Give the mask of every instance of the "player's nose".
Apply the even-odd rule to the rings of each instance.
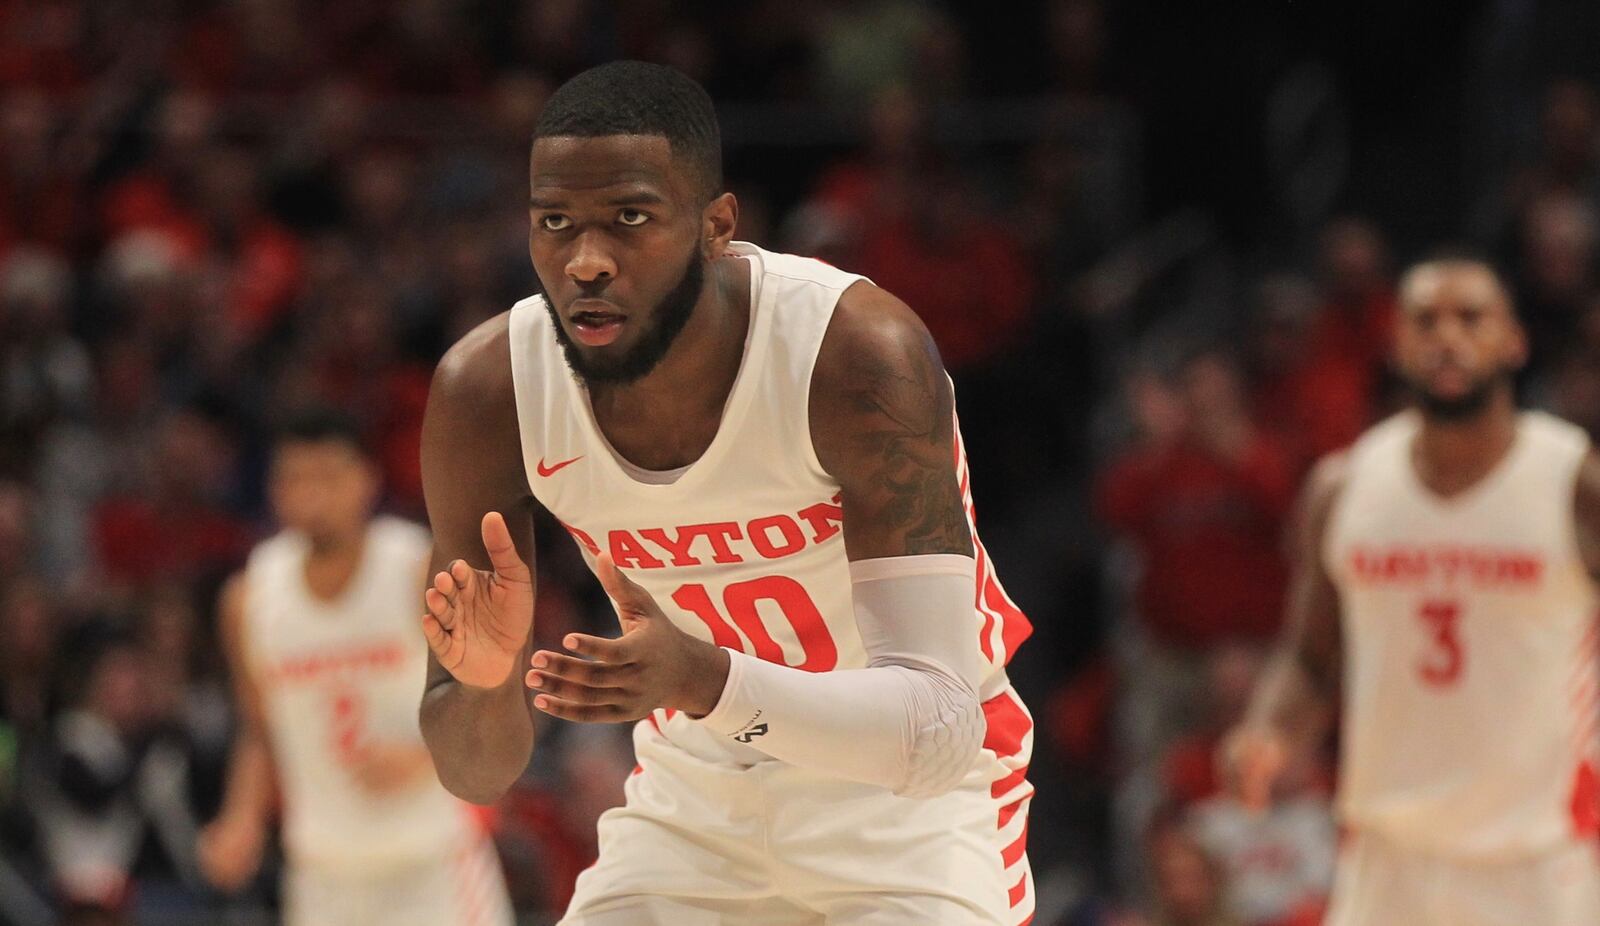
[[[617,270],[615,260],[605,246],[601,235],[585,232],[578,235],[565,270],[570,279],[579,284],[591,284],[615,277]]]

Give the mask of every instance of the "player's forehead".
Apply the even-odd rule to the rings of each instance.
[[[1408,316],[1429,312],[1472,310],[1509,314],[1509,304],[1503,287],[1493,272],[1483,265],[1469,262],[1453,262],[1416,268],[1403,280],[1400,300],[1402,312]]]
[[[634,194],[665,199],[677,193],[683,185],[683,168],[676,162],[668,138],[656,135],[621,134],[590,137],[576,136],[555,136],[538,138],[533,144],[530,157],[530,201],[535,205],[559,204],[571,200],[601,198],[625,198]]]

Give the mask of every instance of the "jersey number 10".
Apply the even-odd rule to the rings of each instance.
[[[699,584],[685,584],[672,594],[676,604],[697,616],[710,630],[715,645],[751,654],[762,660],[814,672],[830,671],[837,665],[837,647],[816,605],[802,584],[788,576],[775,575],[730,584],[722,591],[723,607],[732,622],[732,627],[714,604],[706,587]],[[802,650],[803,660],[797,665],[788,662],[780,645],[769,633],[756,607],[763,601],[773,602],[791,626]],[[739,633],[750,642],[748,649]]]

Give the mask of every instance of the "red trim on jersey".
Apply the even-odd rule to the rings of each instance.
[[[1003,849],[1001,855],[1004,867],[1009,868],[1017,863],[1025,855],[1028,829],[1027,821],[1024,821],[1022,832],[1014,841]]]
[[[982,745],[1002,757],[1016,756],[1020,751],[1024,740],[1033,727],[1032,720],[1021,706],[1009,692],[1004,692],[983,703],[982,707],[988,729]]]
[[[1028,766],[1024,766],[1013,773],[991,784],[991,796],[997,799],[1003,796],[1025,781]]]
[[[971,495],[970,474],[958,416],[952,411],[955,464],[961,496],[973,542],[977,573],[976,606],[985,617],[980,633],[980,646],[985,657],[991,664],[1006,665],[1019,646],[1032,634],[1032,624],[1006,593],[1000,583],[978,533],[975,506]],[[1000,628],[1000,653],[996,653],[992,636],[997,622]]]
[[[1011,907],[1015,907],[1019,905],[1027,895],[1027,877],[1025,873],[1024,875],[1008,892],[1008,902]],[[1032,915],[1022,922],[1025,924],[1031,921]]]
[[[997,829],[1003,829],[1007,826],[1031,795],[1018,799],[1008,804],[1001,807],[997,815]]]

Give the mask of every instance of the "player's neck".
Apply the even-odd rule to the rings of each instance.
[[[650,469],[670,469],[693,462],[707,448],[720,423],[721,415],[741,366],[750,322],[749,263],[738,258],[713,261],[704,287],[690,319],[658,365],[649,374],[629,384],[603,384],[590,387],[591,406],[609,441],[632,463]]]
[[[304,566],[304,573],[308,588],[317,598],[329,600],[340,597],[355,574],[364,557],[367,531],[363,530],[312,537]]]
[[[1509,389],[1496,393],[1480,414],[1465,419],[1453,420],[1424,415],[1422,427],[1413,446],[1412,461],[1421,482],[1438,495],[1447,497],[1470,488],[1491,472],[1510,450],[1515,440],[1517,427],[1517,410]]]

